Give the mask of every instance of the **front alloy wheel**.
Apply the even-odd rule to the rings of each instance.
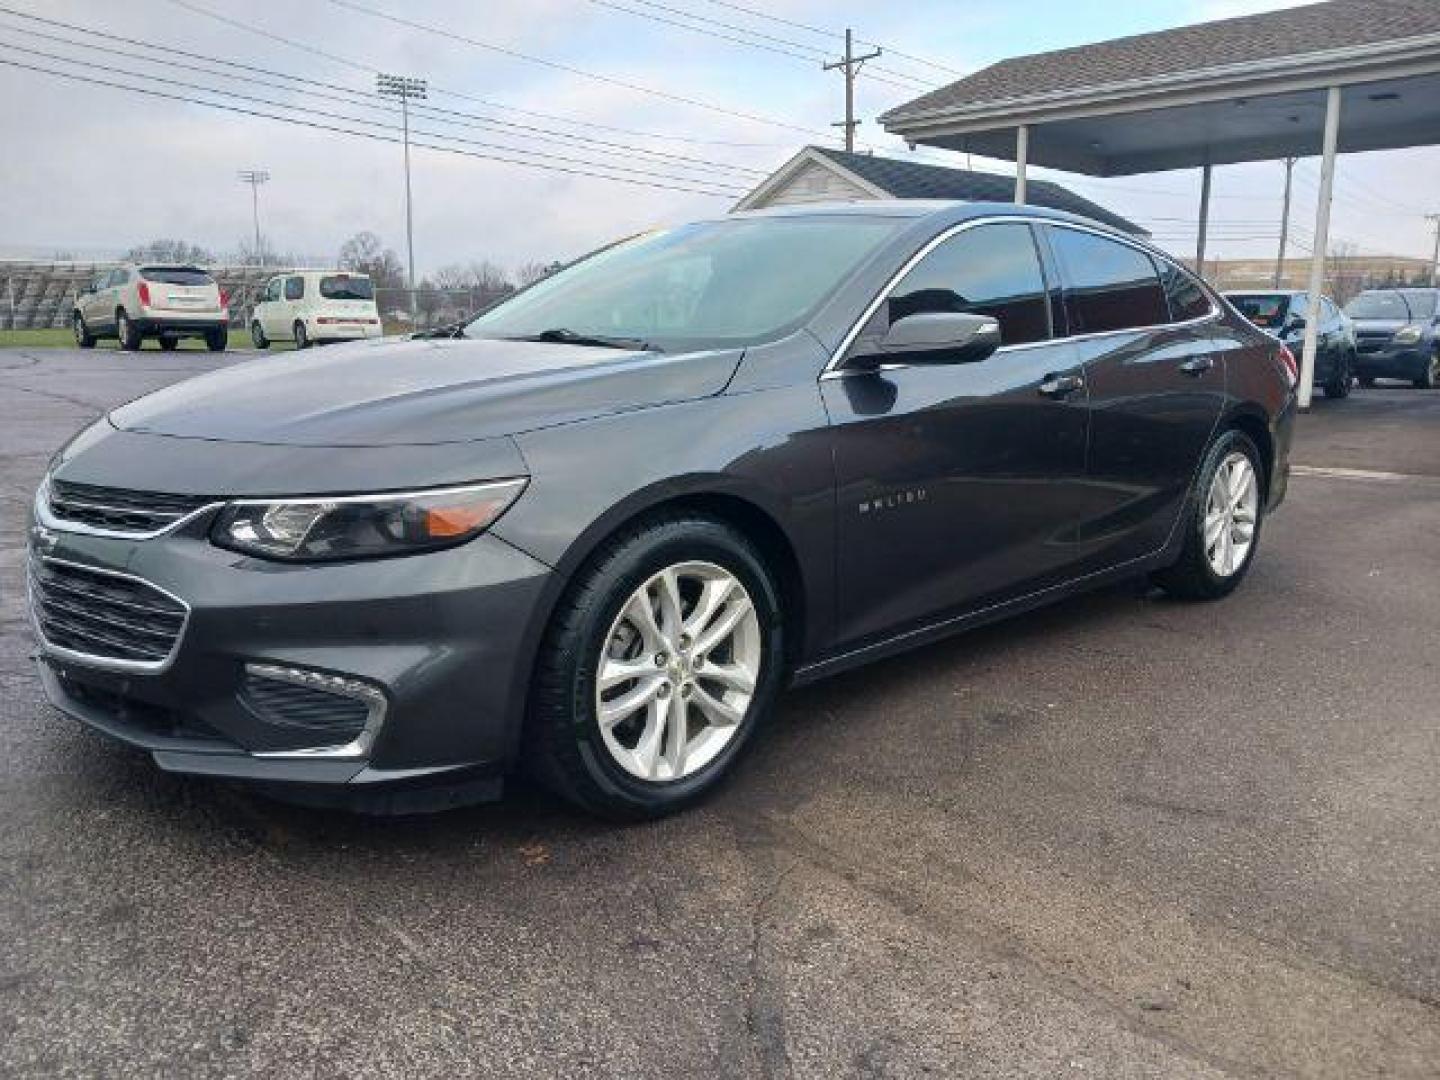
[[[611,627],[597,667],[595,708],[604,744],[615,763],[632,776],[649,781],[672,781],[695,774],[715,759],[736,734],[753,697],[761,655],[761,631],[753,602],[743,584],[724,568],[705,562],[686,562],[667,567],[643,583],[624,604]]]

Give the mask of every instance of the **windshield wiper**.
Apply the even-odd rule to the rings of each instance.
[[[549,342],[630,350],[661,351],[652,344],[640,338],[619,336],[610,336],[582,333],[565,328],[550,328],[536,334],[507,338],[507,340]]]

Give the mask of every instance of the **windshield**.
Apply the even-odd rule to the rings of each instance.
[[[140,269],[140,276],[148,282],[189,286],[203,286],[213,284],[213,280],[209,274],[202,270],[190,267],[169,267],[147,266]]]
[[[320,295],[324,298],[342,300],[374,300],[374,292],[371,280],[365,276],[343,275],[323,276],[319,284]]]
[[[1440,313],[1440,291],[1434,290],[1404,290],[1401,294],[1415,317],[1430,317]]]
[[[1350,301],[1345,308],[1346,313],[1353,318],[1361,319],[1394,320],[1408,321],[1412,316],[1410,309],[1401,293],[1392,291],[1362,293]]]
[[[1257,326],[1268,329],[1279,328],[1284,324],[1289,307],[1290,297],[1286,294],[1263,295],[1258,293],[1246,295],[1233,295],[1229,297],[1233,305],[1248,319]]]
[[[750,344],[771,338],[799,324],[843,278],[886,239],[908,223],[907,218],[836,216],[753,218],[697,223],[629,240],[603,250],[543,280],[466,325],[465,336],[485,338],[531,338],[561,329],[575,336],[640,340],[662,349],[687,349]]]

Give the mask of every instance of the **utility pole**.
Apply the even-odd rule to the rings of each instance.
[[[1440,213],[1426,215],[1426,219],[1434,228],[1436,236],[1431,268],[1429,284],[1433,287],[1440,286]]]
[[[254,231],[254,252],[257,265],[263,265],[264,261],[258,213],[258,190],[260,185],[270,180],[270,174],[264,170],[240,170],[237,174],[238,179],[252,187],[252,211]]]
[[[418,326],[418,314],[415,285],[409,131],[408,126],[408,102],[413,99],[424,100],[427,95],[427,85],[425,80],[382,74],[376,76],[378,94],[382,96],[398,98],[402,106],[406,199],[406,232],[407,236],[409,309],[413,326]]]
[[[1273,288],[1279,289],[1281,285],[1288,237],[1288,220],[1290,211],[1292,191],[1293,169],[1297,158],[1287,156],[1284,160],[1285,172],[1285,180],[1277,259],[1273,279]]]
[[[882,50],[877,47],[871,52],[861,56],[856,56],[853,51],[853,37],[851,28],[845,30],[845,54],[843,59],[822,64],[822,69],[827,71],[839,69],[843,71],[845,79],[845,121],[833,123],[832,126],[843,127],[845,132],[845,148],[847,152],[853,152],[855,143],[855,131],[859,124],[854,115],[854,80],[864,62],[882,56]]]

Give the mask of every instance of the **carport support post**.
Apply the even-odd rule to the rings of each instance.
[[[1203,278],[1207,243],[1209,210],[1211,197],[1212,167],[1208,162],[1202,167],[1201,186],[1196,255],[1196,273]]]
[[[1299,408],[1306,411],[1311,404],[1317,345],[1317,334],[1321,310],[1320,299],[1324,284],[1324,276],[1338,137],[1341,101],[1341,87],[1333,86],[1328,89],[1322,150],[1321,172],[1309,282],[1309,292],[1300,368],[1299,393]]]
[[[1029,132],[1028,125],[1019,125],[1016,130],[1016,169],[1014,195],[1014,203],[1022,205],[1026,203],[1027,193],[1027,167]]]

